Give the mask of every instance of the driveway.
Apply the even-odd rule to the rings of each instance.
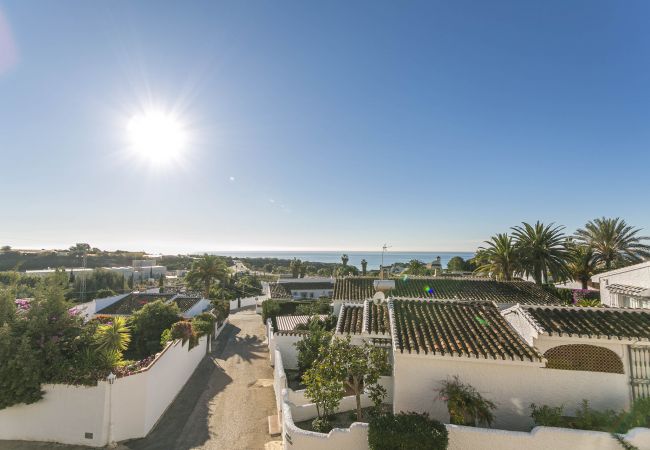
[[[117,448],[124,450],[177,450],[200,449],[256,450],[263,449],[265,443],[273,440],[268,434],[267,416],[275,413],[275,402],[272,384],[273,372],[269,365],[268,350],[265,341],[265,329],[259,316],[252,309],[231,314],[229,324],[225,327],[213,348],[212,354],[201,363],[186,385],[156,426],[146,438],[123,442]],[[52,448],[61,449],[80,449],[89,447],[69,446],[26,442],[0,441],[0,450],[16,449],[25,450]]]

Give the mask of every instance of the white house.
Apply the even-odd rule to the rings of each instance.
[[[332,297],[334,292],[335,280],[331,278],[317,278],[280,279],[275,283],[268,283],[265,294],[271,299],[285,300],[317,299],[323,297]]]
[[[600,287],[601,303],[605,305],[619,307],[644,308],[650,308],[650,261],[646,261],[638,264],[602,273],[592,276],[592,281],[598,283]]]

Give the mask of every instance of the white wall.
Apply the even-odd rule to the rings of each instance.
[[[601,373],[540,368],[533,365],[487,361],[462,357],[440,357],[394,352],[394,412],[407,411],[428,412],[434,418],[442,422],[448,422],[449,418],[445,403],[437,398],[436,390],[440,388],[440,382],[455,375],[459,376],[461,381],[470,384],[486,397],[497,404],[495,427],[516,430],[529,430],[533,424],[530,414],[529,404],[565,405],[568,414],[585,399],[596,409],[623,409],[629,406],[630,393],[628,376],[623,374]]]
[[[285,369],[298,369],[298,352],[295,345],[298,342],[303,339],[304,335],[294,332],[270,332],[269,349],[271,360],[271,365],[275,365],[275,351],[277,350],[281,352]]]
[[[44,397],[39,401],[29,405],[22,404],[0,410],[0,440],[25,440],[58,442],[76,445],[101,446],[105,444],[107,425],[104,408],[108,383],[100,382],[97,386],[87,387],[60,385],[43,385]],[[93,439],[88,439],[84,437],[86,432],[93,433]]]
[[[137,374],[116,379],[112,386],[103,380],[93,387],[81,387],[62,385],[44,385],[45,397],[32,405],[18,405],[0,410],[0,440],[24,440],[57,442],[67,444],[95,446],[104,446],[109,442],[144,437],[153,427],[187,381],[206,353],[207,337],[201,337],[197,346],[188,351],[188,342],[184,346],[179,340],[170,344],[149,368]],[[93,433],[93,439],[83,437],[86,432]],[[109,436],[109,429],[112,420],[112,436]]]
[[[242,308],[250,306],[257,306],[257,301],[266,296],[260,295],[256,296],[244,298],[232,300],[230,302],[230,311],[233,311]]]
[[[650,289],[650,261],[638,264],[592,276],[592,281],[600,283],[601,303],[612,306],[619,306],[615,293],[611,295],[606,286],[613,284],[620,284],[646,288]]]
[[[210,305],[210,300],[203,298],[197,302],[194,306],[182,314],[187,318],[191,318],[209,309]]]

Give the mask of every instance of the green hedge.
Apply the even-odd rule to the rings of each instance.
[[[420,414],[412,412],[395,414],[387,413],[372,416],[369,423],[368,440],[370,450],[443,450],[448,448],[448,433],[444,424],[429,418],[428,414]]]

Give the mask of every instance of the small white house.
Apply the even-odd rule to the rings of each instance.
[[[268,283],[266,293],[270,299],[285,300],[302,300],[317,299],[323,297],[333,297],[335,283],[334,279],[328,278],[301,278],[299,279],[281,279],[274,283]]]
[[[650,261],[645,262],[606,272],[592,276],[592,281],[599,283],[600,287],[601,303],[605,305],[619,307],[644,308],[650,308]]]

